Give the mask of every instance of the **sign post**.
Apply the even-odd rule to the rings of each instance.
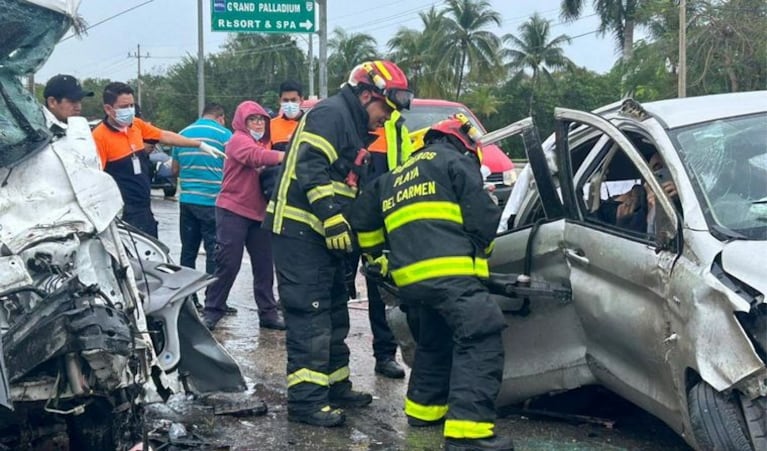
[[[211,26],[213,31],[236,32],[281,33],[312,33],[316,32],[315,15],[315,4],[313,0],[282,0],[270,1],[256,0],[244,1],[212,0],[213,5],[211,9]]]

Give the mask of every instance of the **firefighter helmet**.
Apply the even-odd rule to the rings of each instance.
[[[478,142],[482,135],[482,133],[477,127],[473,125],[469,118],[463,113],[457,113],[449,118],[432,125],[424,137],[424,142],[427,144],[437,138],[444,136],[448,138],[460,150],[464,150],[476,156],[481,164],[482,158],[481,148]]]
[[[363,86],[369,89],[374,96],[383,100],[392,108],[398,110],[409,109],[410,103],[415,94],[410,90],[407,78],[403,71],[394,62],[383,60],[375,60],[361,63],[352,70],[349,76],[348,84],[353,87],[358,87]]]

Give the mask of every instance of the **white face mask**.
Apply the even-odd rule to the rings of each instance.
[[[135,113],[135,107],[126,107],[124,108],[115,108],[115,120],[120,126],[126,127],[132,123],[134,119]]]
[[[293,119],[297,117],[300,113],[300,104],[297,102],[282,102],[281,107],[283,114],[288,118]]]
[[[259,132],[252,130],[250,130],[250,133],[253,138],[258,141],[259,140],[264,136],[264,134],[263,132]]]

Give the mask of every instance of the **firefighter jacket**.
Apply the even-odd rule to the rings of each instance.
[[[374,179],[378,176],[400,165],[409,158],[413,151],[413,148],[408,129],[405,125],[405,120],[401,116],[399,112],[395,111],[384,125],[375,132],[377,139],[367,147],[371,154],[370,169],[370,180]]]
[[[488,277],[487,257],[492,246],[500,211],[483,188],[479,165],[475,158],[462,154],[457,148],[445,141],[439,141],[416,151],[404,164],[377,178],[354,203],[347,216],[352,227],[358,234],[358,239],[362,252],[378,255],[385,247],[391,251],[388,257],[390,274],[397,286],[401,287],[443,277],[466,276]]]
[[[264,226],[276,234],[324,243],[323,221],[341,212],[357,197],[357,188],[348,185],[345,180],[350,171],[356,168],[354,163],[359,151],[367,146],[375,137],[368,130],[368,114],[350,87],[344,86],[339,93],[319,103],[303,116],[295,132],[283,163],[275,191],[268,205]]]

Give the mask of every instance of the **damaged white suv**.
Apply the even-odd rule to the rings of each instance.
[[[509,326],[504,332],[505,364],[498,406],[514,404],[538,395],[590,385],[603,385],[663,420],[697,450],[767,451],[767,201],[767,91],[668,100],[643,104],[628,99],[592,113],[556,108],[556,133],[541,144],[530,118],[483,136],[482,143],[491,143],[519,133],[524,139],[530,164],[522,171],[506,206],[490,265],[491,277],[487,284],[504,312]],[[401,309],[389,309],[386,314],[408,360],[412,359],[412,340]]]
[[[534,289],[520,304],[507,303],[506,364],[500,402],[507,405],[537,394],[599,383],[659,417],[698,449],[767,450],[767,276],[767,91],[659,101],[645,104],[627,100],[592,113],[556,109],[556,133],[539,146],[531,133],[526,141],[530,162],[513,191],[507,211],[510,228],[498,237],[490,267],[499,286],[506,274],[525,274],[570,291],[570,296],[536,296]],[[521,284],[511,281],[510,292]]]

